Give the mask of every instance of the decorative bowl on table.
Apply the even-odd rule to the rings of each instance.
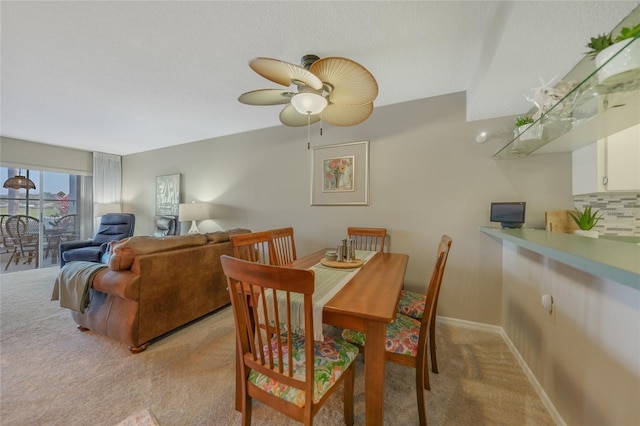
[[[334,251],[327,251],[325,254],[325,258],[330,261],[337,261],[337,253]]]

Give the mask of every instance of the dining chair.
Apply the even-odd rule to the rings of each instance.
[[[276,264],[276,256],[273,248],[271,232],[267,231],[230,235],[230,239],[233,249],[234,257],[243,260],[261,264]],[[236,351],[236,380],[238,384],[241,380],[239,375],[241,362],[239,348]],[[236,383],[236,409],[240,411],[241,403],[241,397],[239,387]],[[247,298],[250,306],[253,306],[256,302],[258,296],[249,292]],[[250,319],[249,323],[255,328],[255,322],[253,318],[253,310],[249,310],[249,315]]]
[[[427,287],[425,308],[425,312],[421,320],[402,315],[397,315],[394,321],[386,326],[385,359],[388,361],[415,368],[416,392],[420,425],[425,426],[427,422],[424,395],[424,389],[430,389],[428,367],[427,342],[434,311],[438,279],[441,279],[448,254],[448,250],[439,254]],[[361,353],[366,350],[365,333],[348,329],[342,331],[342,337],[347,341],[360,347]]]
[[[282,228],[270,230],[272,237],[273,246],[276,256],[276,264],[280,266],[286,265],[291,263],[297,259],[294,236],[294,231],[292,227],[285,228]]]
[[[272,240],[272,235],[270,231],[262,231],[250,233],[230,235],[230,239],[234,253],[234,257],[253,262],[270,265],[277,265],[277,256],[274,250]]]
[[[443,275],[452,243],[452,238],[445,234],[442,236],[438,246],[437,254],[438,256],[442,253],[447,253],[442,268],[440,276],[438,277],[433,304],[434,304],[430,327],[429,338],[431,365],[432,371],[437,374],[438,370],[436,354],[436,344],[435,333],[437,308]],[[398,308],[398,313],[411,317],[415,319],[421,320],[425,311],[426,299],[426,295],[406,290],[402,290]]]
[[[0,254],[5,254],[13,252],[13,245],[11,239],[10,239],[5,227],[6,220],[12,215],[0,214]]]
[[[43,258],[47,259],[51,253],[52,262],[57,262],[59,254],[59,243],[76,240],[80,239],[80,233],[79,231],[80,223],[76,214],[68,214],[59,217],[50,222],[51,227],[44,230],[45,241]]]
[[[5,228],[12,245],[13,245],[13,251],[5,267],[5,271],[12,262],[17,265],[22,257],[24,260],[23,264],[30,264],[35,259],[35,268],[39,267],[39,231],[40,223],[37,218],[25,215],[13,215],[6,219]]]
[[[54,220],[52,224],[53,227],[60,231],[71,234],[76,237],[76,240],[79,235],[79,226],[80,224],[78,219],[77,214],[68,214],[60,217]]]
[[[355,240],[356,249],[361,250],[377,251],[383,254],[387,230],[384,228],[370,228],[348,227],[347,231],[348,237]]]
[[[313,336],[313,310],[312,297],[314,285],[314,271],[261,264],[223,255],[220,260],[226,276],[234,314],[237,346],[241,360],[237,365],[240,370],[242,399],[241,406],[243,425],[250,425],[253,398],[306,425],[312,425],[313,417],[344,380],[343,402],[344,420],[347,425],[353,425],[354,360],[358,354],[358,348],[341,340],[328,337],[321,342],[305,336]],[[300,316],[296,314],[295,300],[302,304],[303,311]],[[260,294],[258,302],[252,305],[248,300],[255,294]],[[255,332],[269,328],[269,333]]]

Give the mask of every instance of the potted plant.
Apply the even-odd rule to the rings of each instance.
[[[624,73],[635,70],[640,69],[640,41],[634,39],[640,38],[640,24],[630,27],[623,27],[618,36],[614,38],[611,34],[602,34],[594,38],[586,45],[591,49],[587,54],[591,56],[595,56],[595,64],[598,71],[598,81],[601,83],[615,76],[619,77],[607,82],[615,84],[628,78]],[[614,55],[618,55],[610,61],[609,61]]]
[[[518,128],[519,128],[526,125],[531,124],[534,122],[533,118],[528,116],[518,116],[516,122],[515,127]]]
[[[593,58],[600,52],[612,45],[614,41],[612,36],[610,32],[609,34],[601,34],[595,37],[591,37],[590,42],[585,46],[591,49],[585,54]]]
[[[516,138],[520,138],[521,141],[532,139],[540,139],[541,135],[541,128],[539,124],[534,125],[534,119],[529,116],[518,116],[516,120],[514,134]]]
[[[579,235],[595,238],[598,238],[598,231],[592,230],[592,229],[598,222],[602,218],[602,214],[598,216],[599,211],[597,210],[592,212],[591,206],[587,206],[581,213],[578,209],[577,211],[578,215],[571,212],[567,212],[576,223],[580,229],[574,231],[574,234]]]

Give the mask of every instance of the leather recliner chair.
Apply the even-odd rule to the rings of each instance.
[[[67,262],[76,261],[87,261],[103,263],[103,256],[107,253],[110,241],[118,241],[133,236],[135,225],[135,215],[127,213],[110,213],[102,216],[99,228],[95,236],[89,240],[81,240],[69,241],[60,243],[59,252],[60,267],[63,267]]]

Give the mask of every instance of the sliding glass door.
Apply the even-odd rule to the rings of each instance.
[[[2,238],[0,249],[1,273],[40,267],[54,266],[58,264],[58,246],[61,242],[90,237],[92,222],[91,202],[92,198],[92,177],[48,171],[0,167],[0,180],[8,186],[0,189],[0,213],[2,220]],[[37,223],[37,237],[20,235],[21,228],[25,227],[27,223]],[[19,175],[23,181],[15,184],[6,180]],[[23,182],[33,182],[35,189]]]

